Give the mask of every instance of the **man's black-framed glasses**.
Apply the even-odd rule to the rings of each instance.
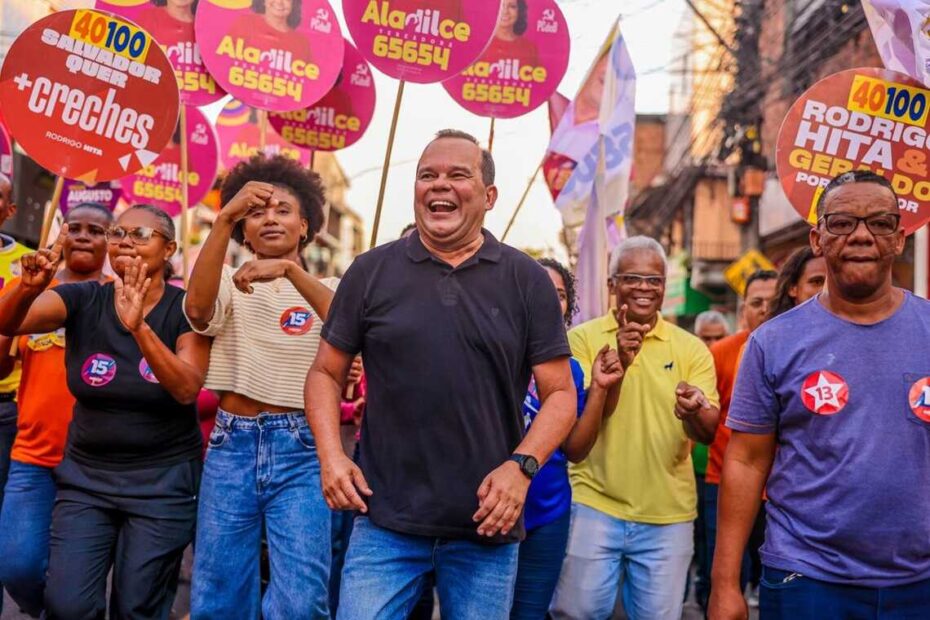
[[[652,289],[660,288],[665,282],[665,276],[651,275],[646,275],[631,273],[620,273],[612,276],[614,282],[625,286],[634,287],[643,284]]]
[[[858,227],[860,222],[864,222],[870,233],[875,236],[887,236],[893,234],[898,230],[901,218],[900,214],[894,213],[886,213],[876,214],[864,217],[860,217],[844,213],[835,213],[822,216],[819,221],[823,223],[827,231],[831,234],[839,236],[845,236],[853,233]]]

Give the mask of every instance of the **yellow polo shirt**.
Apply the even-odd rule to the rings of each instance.
[[[0,234],[0,272],[0,290],[15,277],[21,276],[20,257],[33,251],[5,234]],[[0,393],[16,392],[19,386],[21,375],[21,363],[16,360],[14,369],[9,375],[0,381]]]
[[[651,524],[666,524],[690,521],[696,518],[696,488],[690,453],[691,443],[674,411],[677,384],[682,380],[701,389],[713,406],[719,406],[713,359],[708,349],[697,337],[659,317],[656,325],[645,337],[642,348],[627,371],[623,381],[617,408],[606,422],[589,456],[581,463],[571,466],[570,472],[574,501],[620,519]],[[585,370],[585,386],[589,386],[591,366],[598,351],[606,344],[616,349],[617,323],[612,312],[576,327],[569,332],[569,340],[573,355]]]

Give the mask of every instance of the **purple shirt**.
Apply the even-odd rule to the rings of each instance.
[[[776,433],[777,450],[767,489],[767,526],[761,556],[765,566],[796,572],[824,581],[874,587],[901,585],[930,578],[930,357],[930,303],[906,292],[905,302],[891,317],[872,325],[856,325],[832,314],[815,298],[763,325],[749,338],[739,372],[726,425],[736,431],[761,434]]]

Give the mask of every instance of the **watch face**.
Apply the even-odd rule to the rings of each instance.
[[[524,461],[523,466],[526,473],[530,476],[535,476],[539,469],[539,464],[536,458],[532,456],[527,456]]]

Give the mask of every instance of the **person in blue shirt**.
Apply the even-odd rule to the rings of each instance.
[[[535,476],[530,485],[524,509],[526,536],[519,549],[518,566],[511,620],[540,620],[545,618],[558,580],[568,541],[572,496],[568,473],[568,461],[579,462],[586,457],[594,445],[600,429],[608,391],[622,379],[623,371],[617,351],[606,346],[597,355],[593,365],[591,385],[586,393],[584,386],[584,372],[578,361],[572,358],[570,364],[578,396],[577,407],[578,419],[567,439]],[[572,318],[577,310],[574,277],[568,269],[556,260],[547,258],[537,261],[545,268],[557,291],[566,325],[570,328]],[[540,408],[535,382],[531,381],[523,405],[524,421],[528,430]]]

